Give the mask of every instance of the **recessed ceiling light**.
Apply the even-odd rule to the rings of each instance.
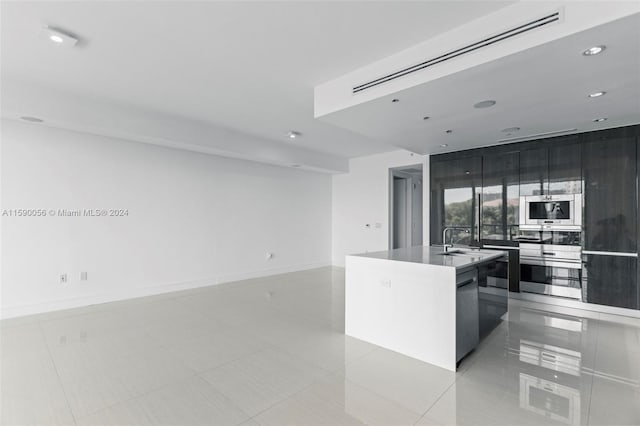
[[[294,131],[290,131],[287,133],[287,137],[291,139],[294,139],[299,138],[302,136],[300,132]]]
[[[588,97],[593,98],[602,96],[606,94],[606,92],[602,91],[597,91],[599,92],[594,92],[589,94]]]
[[[23,116],[19,118],[21,119],[28,122],[37,123],[42,123],[44,120],[41,119],[36,117],[30,116]]]
[[[429,116],[425,116],[424,115],[423,120],[428,120],[431,118]]]
[[[450,129],[445,131],[447,132],[445,133],[449,134],[453,133],[453,130]]]
[[[398,103],[399,101],[399,99],[395,98],[393,100],[392,98],[392,103]]]
[[[603,118],[597,118],[592,121],[594,122],[602,122],[607,120],[607,118],[605,117],[601,117]]]
[[[494,106],[496,103],[496,101],[494,100],[483,100],[485,101],[481,101],[473,105],[475,109],[476,108],[486,108]]]
[[[521,129],[518,127],[512,127],[508,128],[502,129],[502,132],[509,133],[513,133],[518,131]]]
[[[448,146],[448,144],[440,144],[440,147],[444,147],[443,148]]]
[[[41,37],[52,43],[56,45],[70,47],[75,46],[79,41],[77,37],[67,31],[56,28],[45,26],[41,32]]]
[[[594,46],[583,51],[582,54],[585,56],[593,56],[602,53],[606,48],[606,46],[602,45],[598,45],[600,46]]]
[[[469,170],[465,170],[464,172],[467,176],[468,175],[471,173]]]

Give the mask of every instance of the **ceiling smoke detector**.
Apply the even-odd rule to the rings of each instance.
[[[48,41],[57,46],[72,47],[78,43],[79,39],[75,36],[67,31],[52,27],[44,26],[41,32],[40,37]]]
[[[485,101],[481,101],[473,105],[475,109],[476,108],[480,109],[483,108],[488,108],[493,106],[497,103],[496,102],[495,100],[483,100]]]

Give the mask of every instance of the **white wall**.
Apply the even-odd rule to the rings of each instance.
[[[334,175],[332,181],[332,261],[334,265],[344,266],[345,255],[357,253],[385,250],[389,249],[389,169],[391,168],[423,163],[424,182],[423,187],[424,200],[423,211],[423,242],[428,245],[429,237],[429,179],[428,156],[413,155],[404,149],[392,152],[350,159],[350,171],[346,174]],[[380,223],[380,228],[375,227]]]
[[[331,177],[327,175],[177,150],[29,124],[2,120],[2,209],[128,209],[129,217],[2,217],[2,316],[7,317],[108,301],[329,264],[331,259]],[[69,281],[65,286],[59,283],[60,273],[68,273]],[[88,281],[79,281],[80,271],[88,271]],[[272,261],[265,258],[265,252],[274,252]]]

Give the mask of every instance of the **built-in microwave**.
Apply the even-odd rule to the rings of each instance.
[[[554,230],[581,231],[582,223],[582,198],[581,194],[567,194],[561,195],[525,196],[520,198],[520,215],[519,228],[523,230]]]

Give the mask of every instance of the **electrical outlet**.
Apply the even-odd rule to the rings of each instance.
[[[59,278],[61,284],[66,284],[68,282],[67,275],[66,273],[62,274],[61,274]]]
[[[87,281],[88,277],[88,274],[85,270],[84,272],[80,272],[80,280],[83,281]]]

